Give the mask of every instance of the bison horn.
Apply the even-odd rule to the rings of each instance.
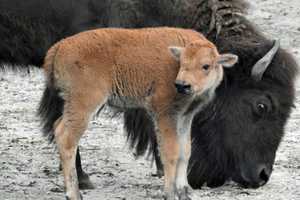
[[[270,64],[273,58],[278,50],[280,45],[280,41],[279,40],[275,40],[272,49],[262,58],[258,61],[257,62],[252,69],[251,75],[254,80],[256,81],[260,81],[262,79],[263,75],[267,68]]]

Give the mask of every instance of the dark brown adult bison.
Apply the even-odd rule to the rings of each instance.
[[[246,7],[243,0],[163,0],[159,1],[151,0],[80,0],[76,1],[68,0],[29,0],[25,1],[15,0],[1,0],[0,5],[0,61],[2,69],[5,64],[11,64],[14,69],[28,69],[29,65],[41,66],[46,51],[53,43],[62,38],[84,30],[99,27],[126,27],[171,26],[191,28],[204,33],[209,39],[215,43],[221,52],[231,52],[239,56],[240,60],[236,67],[226,70],[223,82],[216,92],[218,97],[203,111],[194,120],[192,130],[193,143],[189,169],[189,181],[193,188],[199,188],[204,183],[212,187],[221,185],[230,178],[246,187],[259,187],[267,182],[272,171],[276,151],[284,133],[284,128],[294,102],[294,80],[297,66],[292,56],[282,49],[276,50],[277,45],[260,33],[241,13],[245,12]],[[144,155],[148,149],[150,154],[157,152],[157,148],[152,122],[143,110],[132,110],[126,112],[124,116],[128,137],[131,147],[135,149],[137,155]],[[80,157],[78,153],[76,162],[79,179],[84,186],[88,186],[89,181],[88,176],[81,170]],[[62,102],[58,104],[52,104],[51,117],[45,127],[50,128],[49,124],[62,112]]]

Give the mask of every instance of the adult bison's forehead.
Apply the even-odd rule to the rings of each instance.
[[[274,41],[268,40],[262,36],[258,36],[254,38],[250,39],[243,36],[236,37],[238,38],[232,37],[223,38],[221,37],[214,41],[218,49],[222,53],[231,52],[239,56],[239,61],[235,68],[228,69],[225,71],[227,78],[231,81],[235,81],[240,80],[243,82],[247,81],[248,82],[254,80],[251,77],[251,73],[255,64],[269,52],[272,48],[274,44]],[[267,81],[277,85],[275,87],[281,86],[285,87],[290,90],[293,90],[294,81],[297,74],[298,68],[297,64],[295,60],[291,54],[281,48],[279,49],[271,61],[263,75],[262,81],[256,82],[256,86],[265,85],[261,83]]]

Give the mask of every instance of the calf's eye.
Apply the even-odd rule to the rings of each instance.
[[[210,65],[206,64],[205,65],[204,64],[202,68],[205,70],[208,70],[210,67]]]

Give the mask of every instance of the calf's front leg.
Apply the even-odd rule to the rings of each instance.
[[[179,198],[183,200],[190,199],[188,196],[188,187],[187,175],[188,163],[190,158],[191,152],[191,131],[192,116],[182,116],[177,119],[177,138],[179,145],[179,155],[177,164],[176,175],[176,185],[177,191]]]
[[[82,166],[81,157],[80,153],[79,146],[77,147],[76,158],[76,169],[78,178],[79,188],[80,190],[84,190],[95,189],[95,188],[90,179],[88,174],[83,170]],[[62,164],[60,163],[59,167],[59,171],[63,170],[62,169]]]
[[[182,139],[180,135],[177,134],[177,130],[176,121],[169,116],[158,117],[157,128],[159,129],[156,131],[158,136],[161,155],[162,160],[164,168],[164,178],[165,200],[175,200],[176,196],[180,200],[191,200],[188,196],[188,185],[186,173],[190,150],[187,149],[191,146],[185,144],[189,141],[179,141]]]

